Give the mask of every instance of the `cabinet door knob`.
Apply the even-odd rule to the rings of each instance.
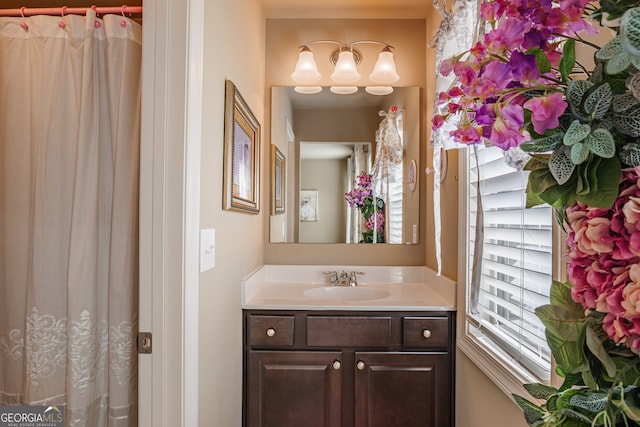
[[[422,334],[424,338],[428,339],[429,338],[432,336],[432,332],[428,329],[424,329]]]
[[[337,360],[333,362],[333,366],[332,364],[334,370],[339,370],[341,367],[341,362],[338,360]]]
[[[268,330],[267,328],[266,334],[268,337],[272,337],[276,335],[276,330],[273,328],[269,328]]]
[[[356,365],[357,369],[361,371],[365,369],[366,366],[364,362],[360,360],[361,361],[358,361]]]

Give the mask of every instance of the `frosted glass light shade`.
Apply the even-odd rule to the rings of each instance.
[[[358,87],[354,86],[332,86],[330,89],[331,92],[337,94],[345,95],[352,94],[358,91]]]
[[[322,87],[318,86],[297,86],[293,89],[297,92],[303,94],[313,94],[318,93],[322,91]]]
[[[387,95],[392,93],[393,92],[393,88],[389,86],[367,86],[365,89],[366,92],[373,95]]]
[[[334,71],[331,76],[332,80],[338,83],[353,83],[358,81],[361,77],[357,69],[353,53],[350,51],[344,51],[339,53],[338,60],[335,66]]]
[[[385,47],[381,52],[375,65],[372,73],[370,74],[369,78],[376,83],[387,84],[393,83],[399,80],[399,76],[396,71],[396,67],[394,62],[393,55],[389,47]]]
[[[304,47],[300,53],[295,69],[295,70],[291,75],[291,77],[295,82],[307,84],[314,83],[320,80],[321,76],[317,69],[317,66],[312,53],[307,47]]]

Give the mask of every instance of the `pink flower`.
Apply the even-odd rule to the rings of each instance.
[[[523,107],[531,111],[532,111],[531,119],[535,132],[542,135],[548,129],[556,129],[559,125],[558,118],[564,113],[568,105],[563,99],[563,93],[557,92],[545,97],[536,97],[524,102]]]
[[[434,115],[432,119],[432,129],[435,130],[439,129],[444,123],[445,121],[445,116],[441,115]]]
[[[378,233],[383,233],[384,231],[385,217],[384,210],[378,210],[374,214],[370,215],[365,224],[365,230],[374,230]]]
[[[475,83],[474,94],[481,99],[484,99],[495,96],[499,92],[505,89],[512,80],[513,76],[511,71],[511,67],[507,64],[495,61],[497,62],[491,62],[484,67],[481,72],[480,77]]]
[[[516,18],[507,18],[495,29],[484,35],[484,43],[487,47],[487,51],[494,53],[501,53],[508,50],[512,50],[521,46],[524,40],[525,35],[531,27],[531,22],[524,21]]]
[[[476,126],[470,123],[458,125],[458,128],[451,132],[451,136],[458,142],[469,144],[476,144],[481,142],[482,136],[482,127]]]
[[[625,310],[625,317],[629,318],[640,317],[640,265],[636,264],[632,264],[630,268],[630,282],[626,285],[622,291],[622,299],[620,302],[621,307]]]
[[[455,64],[453,60],[450,58],[442,61],[440,66],[440,70],[439,71],[441,75],[446,76],[450,74],[454,69]]]
[[[501,109],[499,109],[499,113],[494,122],[489,139],[494,145],[504,150],[508,150],[509,148],[518,146],[525,138],[521,131],[524,120],[524,114],[521,106],[508,104]]]

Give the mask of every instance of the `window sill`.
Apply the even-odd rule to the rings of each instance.
[[[512,361],[509,357],[502,354],[496,349],[484,342],[483,339],[468,335],[462,331],[457,341],[457,347],[513,401],[512,393],[525,397],[529,396],[528,392],[524,389],[523,384],[539,382],[541,381],[521,367],[517,362]],[[459,323],[464,324],[464,320]]]

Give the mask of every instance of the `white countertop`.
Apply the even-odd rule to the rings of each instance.
[[[455,311],[456,282],[443,276],[437,276],[433,270],[425,267],[392,267],[313,265],[306,266],[292,265],[265,265],[258,268],[242,281],[242,309],[294,310],[349,310],[404,311]],[[382,298],[365,300],[346,300],[335,298],[321,299],[308,297],[305,293],[308,289],[329,287],[329,278],[322,272],[339,270],[365,272],[358,276],[358,287],[381,290],[386,295]]]

